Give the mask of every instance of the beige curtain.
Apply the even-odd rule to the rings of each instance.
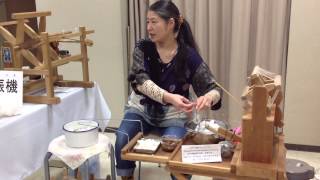
[[[285,78],[289,21],[290,7],[291,0],[194,0],[172,0],[179,8],[181,13],[190,24],[196,40],[198,44],[201,56],[205,60],[216,77],[217,81],[233,94],[239,100],[245,86],[247,77],[251,72],[254,66],[258,65],[270,71],[283,75],[283,83]],[[241,121],[242,108],[236,103],[224,92],[223,103],[223,107],[218,112],[206,112],[204,116],[228,121],[233,126],[239,126]],[[146,8],[155,1],[142,0],[138,1],[134,1],[140,4],[140,20],[145,22],[145,18]],[[140,23],[143,32],[140,37],[145,37],[145,23]]]

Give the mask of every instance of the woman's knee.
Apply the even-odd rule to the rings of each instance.
[[[130,140],[126,134],[122,134],[118,132],[116,134],[116,140],[115,144],[117,147],[121,147],[121,148],[127,144]]]
[[[133,113],[126,113],[123,120],[122,121],[118,129],[116,134],[120,137],[120,135],[124,135],[128,138],[129,136],[129,139],[133,138],[137,133],[142,131],[141,126],[142,121],[143,123],[143,119],[139,114]]]

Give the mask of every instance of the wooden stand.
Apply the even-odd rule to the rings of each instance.
[[[242,140],[235,153],[232,162],[233,172],[240,176],[247,176],[270,179],[285,179],[285,160],[286,150],[284,145],[282,132],[278,133],[278,128],[283,128],[282,115],[279,105],[282,99],[281,84],[281,76],[270,73],[256,66],[253,72],[249,79],[250,84],[246,89],[242,98],[244,100],[246,105],[244,114],[242,118]]]
[[[270,163],[264,163],[245,161],[241,159],[243,150],[243,145],[239,144],[237,147],[232,159],[231,164],[231,173],[233,173],[237,175],[238,176],[246,176],[264,179],[277,180],[282,180],[287,179],[286,176],[285,161],[286,153],[286,149],[284,146],[284,136],[280,136],[276,138],[280,141],[275,143],[274,148],[272,159]]]
[[[6,41],[5,45],[11,48],[13,63],[11,68],[6,68],[6,70],[16,70],[23,71],[24,75],[28,76],[33,75],[39,75],[41,79],[29,81],[24,84],[24,102],[39,103],[52,104],[56,104],[60,102],[60,98],[54,96],[54,85],[70,87],[80,87],[89,88],[94,86],[94,83],[89,80],[87,45],[91,46],[93,44],[91,40],[86,39],[86,35],[95,32],[92,30],[88,31],[83,27],[79,27],[79,32],[66,32],[51,34],[46,33],[46,17],[52,14],[48,11],[46,12],[36,12],[16,13],[12,14],[12,17],[15,21],[4,22],[0,23],[0,35],[3,36]],[[83,81],[67,81],[63,80],[62,76],[58,74],[57,68],[72,61],[82,62]],[[81,53],[76,55],[65,57],[60,57],[56,51],[51,47],[50,43],[55,42],[64,42],[64,40],[68,40],[65,42],[73,42],[80,43]],[[40,17],[39,26],[39,31],[37,32],[32,29],[27,23],[29,18],[36,18]],[[46,96],[38,96],[30,95],[31,92],[36,91],[42,89],[46,90]],[[34,66],[29,69],[22,69],[22,60],[27,60]],[[9,32],[5,27],[16,25],[16,37]],[[25,35],[29,36],[31,40],[25,41]],[[79,40],[75,40],[70,38],[77,38],[78,36]]]

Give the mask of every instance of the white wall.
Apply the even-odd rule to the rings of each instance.
[[[299,0],[293,0],[292,2],[291,19],[288,56],[287,73],[285,109],[284,115],[285,129],[286,143],[320,146],[320,0],[309,0],[305,1]]]
[[[48,32],[60,32],[63,30],[74,30],[76,27],[84,25],[89,29],[94,29],[95,33],[87,37],[95,42],[93,47],[88,47],[88,54],[90,59],[89,66],[90,79],[96,81],[100,86],[107,102],[111,110],[112,118],[119,119],[123,117],[123,109],[125,101],[125,94],[124,87],[125,83],[124,70],[124,51],[125,45],[122,37],[124,31],[122,23],[123,20],[121,8],[121,1],[117,0],[48,0],[36,0],[37,10],[40,11],[48,10],[52,11],[52,15],[47,18],[47,28]],[[67,79],[82,79],[80,63],[72,63],[62,67],[60,73]],[[77,45],[67,45],[60,48],[65,48],[71,51],[72,55],[80,51]],[[112,120],[110,126],[115,126],[119,123]]]

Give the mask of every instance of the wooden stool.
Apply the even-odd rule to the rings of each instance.
[[[89,175],[89,164],[88,160],[94,156],[99,154],[104,151],[109,152],[110,160],[111,178],[109,175],[105,178],[108,180],[113,179],[111,180],[116,180],[115,165],[115,161],[114,148],[112,144],[107,141],[109,139],[106,137],[101,135],[101,137],[99,134],[99,140],[97,144],[97,146],[100,145],[100,147],[106,143],[106,148],[101,151],[101,149],[95,152],[95,154],[90,154],[90,156],[83,156],[86,158],[84,162],[82,160],[82,165],[78,164],[76,165],[78,166],[67,165],[63,162],[59,165],[64,168],[65,168],[64,174],[65,178],[63,179],[69,179],[68,175],[67,168],[69,166],[74,168],[81,167],[84,164],[86,169],[82,170],[83,174],[82,173],[83,179],[79,174],[79,168],[76,172],[75,178],[77,178],[77,180],[93,180],[95,179],[93,175]],[[44,159],[45,180],[50,180],[49,160],[52,155],[52,152],[57,153],[61,155],[62,154],[67,153],[65,154],[70,154],[70,148],[65,145],[64,140],[65,142],[64,136],[59,136],[50,142],[49,148],[48,148],[50,152],[47,152]],[[77,152],[82,155],[82,154],[87,152],[89,150],[86,148],[77,148]],[[51,145],[56,146],[57,143],[59,148],[57,148],[52,151],[52,149],[50,150]],[[64,161],[62,157],[62,159],[59,155],[57,157],[59,158]],[[93,145],[92,148],[97,148],[96,147],[96,145]]]

